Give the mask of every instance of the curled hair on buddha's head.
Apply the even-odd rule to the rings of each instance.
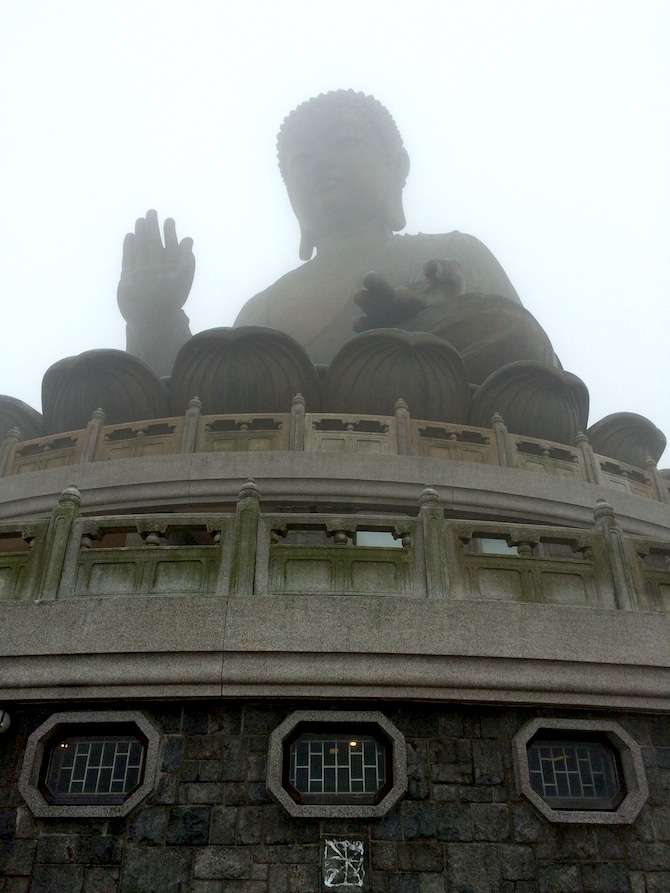
[[[283,121],[277,137],[277,155],[281,175],[287,185],[286,155],[288,138],[312,118],[344,109],[357,111],[370,125],[376,133],[382,146],[390,156],[400,159],[397,181],[390,189],[386,212],[386,222],[392,231],[399,231],[405,227],[405,217],[402,202],[402,192],[409,169],[409,161],[400,132],[393,118],[384,105],[372,96],[348,88],[320,94],[298,105]],[[311,258],[314,248],[314,241],[307,232],[301,231],[300,257],[304,260]]]

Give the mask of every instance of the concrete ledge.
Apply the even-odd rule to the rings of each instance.
[[[240,453],[180,455],[82,464],[0,479],[0,521],[48,517],[64,488],[73,483],[81,490],[83,515],[176,509],[218,511],[235,505],[241,485],[251,476],[256,480],[265,505],[325,506],[383,510],[406,510],[416,515],[420,492],[425,485],[436,486],[447,514],[457,517],[475,516],[480,519],[515,520],[580,527],[593,526],[593,508],[599,498],[611,503],[626,532],[668,540],[670,505],[617,492],[613,489],[516,469],[416,457],[386,456],[381,464],[378,456],[331,453],[253,452]]]
[[[237,598],[221,599],[183,596],[170,598],[112,599],[81,599],[0,607],[0,622],[13,633],[0,644],[0,695],[9,700],[110,698],[268,696],[364,698],[405,698],[618,707],[626,709],[670,709],[670,618],[664,615],[586,608],[511,603],[434,601],[423,599],[337,597]]]

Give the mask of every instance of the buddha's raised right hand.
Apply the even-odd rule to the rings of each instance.
[[[126,235],[123,246],[122,270],[117,293],[118,306],[125,320],[132,326],[160,325],[161,321],[177,315],[188,298],[195,272],[195,258],[192,251],[193,240],[189,237],[178,242],[174,220],[167,218],[164,224],[164,245],[161,237],[156,210],[149,210],[144,218],[136,220],[135,231]]]

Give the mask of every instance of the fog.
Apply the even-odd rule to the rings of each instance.
[[[662,2],[575,2],[422,0],[402,8],[379,2],[249,3],[243,8],[219,3],[95,2],[34,0],[5,6],[0,27],[2,206],[0,241],[5,312],[0,371],[0,390],[40,408],[40,383],[45,370],[58,359],[97,347],[125,347],[124,323],[114,304],[123,236],[149,207],[176,219],[179,236],[193,236],[198,267],[187,309],[193,331],[232,323],[244,301],[298,264],[298,231],[276,167],[275,138],[281,119],[300,102],[327,89],[352,88],[376,95],[395,117],[413,163],[404,198],[408,232],[471,232],[499,258],[525,304],[547,331],[565,368],[585,380],[591,395],[590,424],[617,410],[641,413],[670,435],[666,320],[670,278],[670,145],[668,115],[670,6]]]

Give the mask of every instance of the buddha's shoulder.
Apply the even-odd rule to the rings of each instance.
[[[294,299],[304,288],[307,281],[311,279],[311,270],[307,270],[308,264],[304,264],[290,271],[283,275],[271,285],[248,300],[240,311],[234,325],[272,325],[273,308],[276,312],[277,305],[288,299]]]
[[[458,250],[469,251],[484,247],[482,242],[472,235],[455,230],[447,233],[427,233],[405,234],[396,237],[398,244],[408,251],[425,253],[426,251],[435,252],[450,250]],[[439,256],[431,254],[431,256]]]

